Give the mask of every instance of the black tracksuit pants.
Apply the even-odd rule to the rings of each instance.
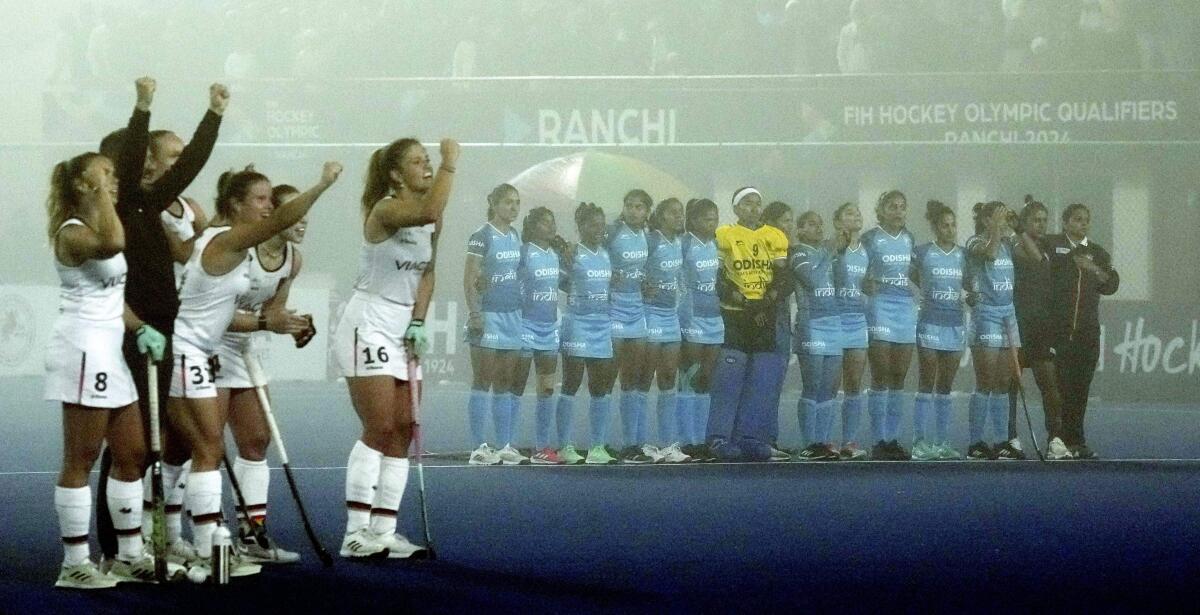
[[[1098,333],[1091,334],[1076,332],[1072,338],[1061,339],[1055,346],[1055,365],[1060,389],[1063,398],[1062,419],[1062,437],[1067,447],[1086,444],[1084,424],[1090,386],[1098,363],[1100,348]]]

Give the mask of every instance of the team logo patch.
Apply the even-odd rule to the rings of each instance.
[[[733,364],[737,361],[734,357],[730,356],[725,358],[725,362],[728,364]]]

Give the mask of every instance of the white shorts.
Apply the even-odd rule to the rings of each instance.
[[[403,337],[412,317],[412,307],[399,304],[357,292],[347,304],[332,339],[333,348],[338,374],[343,377],[358,377],[388,375],[400,380],[408,380],[407,355],[404,348]],[[422,377],[418,370],[417,379]]]
[[[169,390],[169,397],[174,398],[194,399],[215,398],[217,394],[215,381],[220,359],[214,354],[206,353],[175,335],[172,340],[174,365]]]
[[[260,366],[265,362],[265,343],[259,339],[249,340],[243,336],[223,335],[217,348],[217,367],[215,375],[216,388],[229,389],[254,388],[243,355],[244,348],[248,348],[258,357]],[[261,333],[252,333],[254,337]],[[269,384],[264,381],[263,385]]]
[[[121,408],[137,401],[138,397],[131,374],[122,354],[124,327],[121,320],[103,321],[87,321],[61,316],[56,323],[48,345],[45,364],[44,399],[97,408]]]

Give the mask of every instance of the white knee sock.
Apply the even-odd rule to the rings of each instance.
[[[143,480],[142,536],[145,542],[150,541],[153,528],[153,516],[152,469],[147,467]],[[167,501],[175,488],[182,471],[182,467],[163,463],[161,467],[163,484],[164,504],[169,512],[170,509]],[[178,526],[179,512],[180,506],[175,507],[175,518]],[[170,534],[168,530],[168,542],[170,542]],[[178,496],[182,499],[182,493]]]
[[[182,466],[170,466],[164,465],[164,488],[166,507],[166,526],[168,543],[174,542],[182,538],[182,523],[186,490],[191,474],[191,460],[187,460]],[[175,480],[171,482],[171,486],[167,487],[167,478],[169,469],[175,476]]]
[[[106,501],[118,543],[118,557],[126,561],[134,561],[140,559],[144,551],[141,531],[143,487],[141,479],[130,482],[119,481],[110,476],[107,480],[107,488]]]
[[[235,461],[233,467],[234,474],[238,481],[247,507],[247,511],[252,520],[260,524],[265,523],[270,476],[268,464],[265,460],[251,461],[238,456]]]
[[[212,534],[221,517],[220,506],[221,502],[222,484],[220,473],[214,469],[209,471],[192,472],[187,481],[186,494],[187,505],[192,521],[195,546],[200,557],[208,557],[211,552]]]
[[[91,517],[91,492],[89,486],[77,488],[55,487],[54,502],[60,528],[60,534],[64,547],[64,557],[63,566],[71,566],[83,563],[89,558],[90,553],[88,540]]]
[[[370,521],[372,504],[375,500],[375,491],[384,454],[369,447],[357,440],[348,458],[345,494],[348,514],[346,533],[350,534],[368,526]]]
[[[373,533],[387,535],[395,532],[397,512],[407,483],[409,471],[409,460],[405,458],[385,457],[382,460],[375,497],[371,512],[370,523],[370,528]]]

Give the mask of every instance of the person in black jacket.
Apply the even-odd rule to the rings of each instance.
[[[154,332],[162,334],[163,356],[171,356],[170,341],[179,304],[175,283],[172,254],[159,214],[172,205],[201,171],[214,148],[223,114],[229,101],[229,90],[221,83],[210,86],[209,107],[190,141],[169,168],[157,163],[145,164],[150,143],[149,119],[156,83],[152,78],[144,77],[136,81],[138,98],[127,127],[110,133],[100,143],[101,152],[115,160],[118,183],[117,213],[126,233],[125,256],[129,266],[125,292],[126,306]],[[123,353],[132,373],[140,400],[148,399],[147,374],[139,348],[139,338],[147,333],[140,329],[136,333],[124,335]],[[164,471],[164,488],[170,493],[180,472],[179,467],[188,457],[187,451],[172,451],[171,443],[183,439],[170,437],[169,425],[164,421],[168,435]],[[97,520],[98,541],[107,560],[116,552],[116,538],[107,514],[99,513]],[[166,408],[169,377],[172,372],[172,361],[162,361],[157,364],[159,408]],[[101,487],[111,465],[111,456],[106,449],[101,462]],[[147,404],[142,404],[144,433],[149,436]],[[107,495],[99,490],[96,499],[103,500]]]
[[[1083,204],[1071,204],[1062,213],[1063,233],[1044,237],[1040,243],[1050,265],[1051,301],[1048,305],[1051,326],[1054,333],[1055,366],[1063,399],[1062,416],[1062,439],[1076,459],[1094,459],[1096,454],[1085,444],[1084,421],[1089,390],[1100,353],[1099,295],[1113,295],[1119,288],[1119,275],[1113,267],[1110,254],[1087,236],[1090,224],[1090,210]]]

